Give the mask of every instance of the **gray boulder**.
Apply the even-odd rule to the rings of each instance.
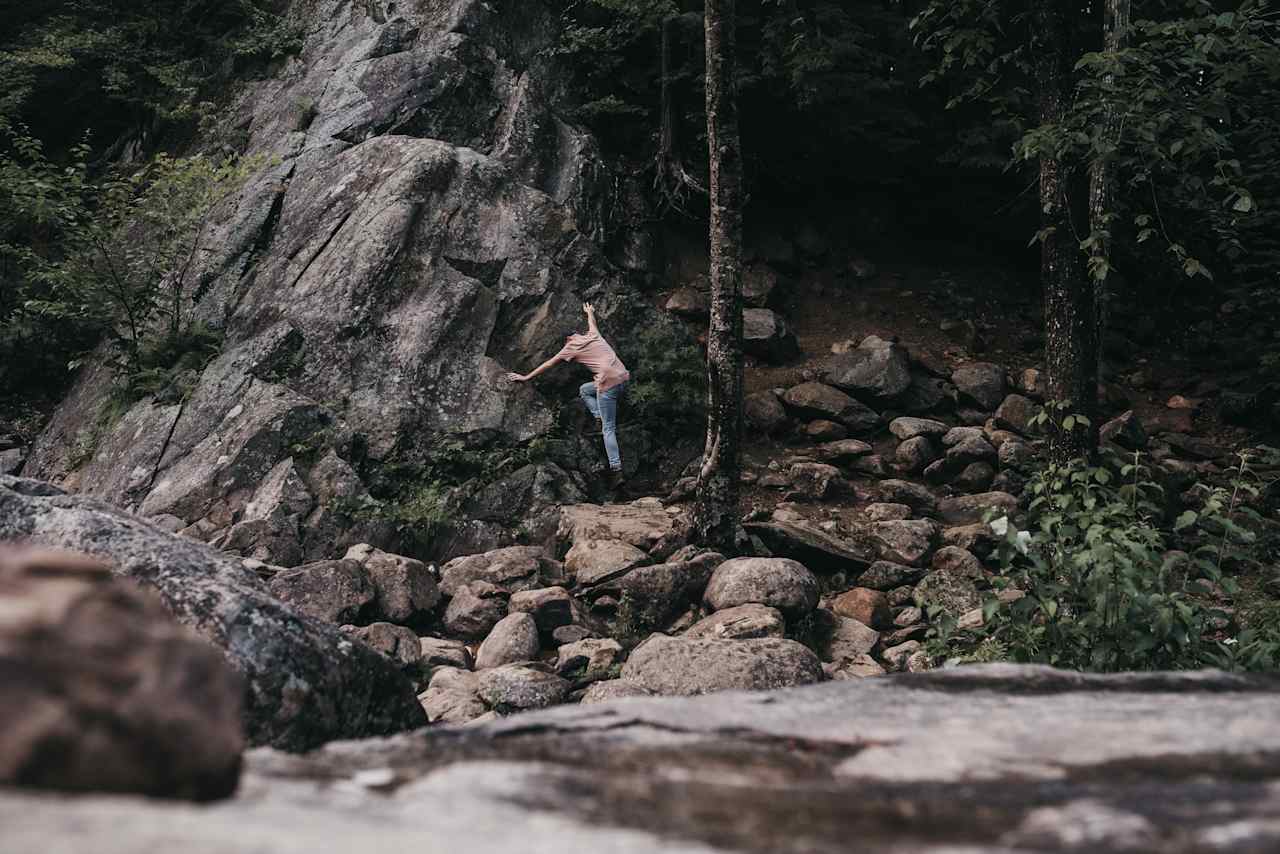
[[[420,641],[413,631],[405,627],[383,622],[376,622],[364,627],[344,626],[345,631],[393,661],[403,669],[415,667],[423,656]]]
[[[440,601],[441,596],[436,579],[426,564],[415,559],[385,552],[366,544],[359,544],[347,550],[344,559],[356,561],[362,566],[374,589],[374,608],[380,618],[393,623],[402,623],[424,620]]]
[[[704,601],[713,611],[748,604],[764,605],[778,609],[783,615],[793,619],[803,617],[816,607],[820,593],[817,579],[806,567],[794,560],[783,558],[744,557],[728,560],[719,565],[711,577],[704,595]]]
[[[511,592],[539,588],[559,574],[559,565],[548,557],[542,548],[530,546],[511,546],[480,554],[458,557],[446,563],[441,570],[440,590],[447,596],[455,596],[462,587],[474,581],[483,581]]]
[[[533,666],[517,664],[510,664],[478,672],[476,694],[492,709],[500,714],[505,714],[532,709],[544,708],[563,702],[571,689],[571,684],[565,679]]]
[[[783,403],[799,417],[806,419],[823,419],[841,423],[853,430],[862,431],[874,428],[879,422],[879,414],[838,389],[824,383],[807,382],[790,389],[783,395]]]
[[[480,670],[517,662],[531,661],[536,659],[540,650],[538,627],[533,618],[527,613],[519,612],[509,614],[497,623],[482,643],[476,653],[475,662],[476,669]]]
[[[739,640],[700,638],[674,638],[658,634],[652,636],[632,652],[622,670],[622,678],[657,694],[670,695],[690,695],[726,690],[758,690],[809,684],[823,680],[821,664],[811,651],[795,641],[775,638],[762,638]]]
[[[697,622],[684,633],[683,637],[695,638],[704,637],[730,639],[740,639],[764,637],[782,637],[785,632],[785,621],[781,612],[775,608],[757,604],[745,604],[719,610]]]
[[[800,351],[795,334],[789,328],[783,318],[770,309],[764,308],[744,308],[743,313],[743,352],[771,363],[779,363],[787,361],[799,355]]]
[[[863,340],[858,347],[834,356],[823,376],[824,381],[869,402],[887,402],[899,397],[911,384],[910,365],[907,352],[902,346],[879,338],[873,335]]]
[[[449,602],[443,618],[444,628],[453,636],[468,640],[481,640],[508,614],[508,598],[504,590],[484,581],[475,581],[459,589]]]
[[[332,560],[313,563],[275,573],[268,584],[272,595],[310,617],[337,625],[349,624],[368,616],[375,598],[375,591],[362,566],[354,560]]]
[[[92,498],[62,495],[46,484],[0,477],[0,540],[25,540],[47,546],[77,550],[102,558],[118,574],[157,591],[170,613],[222,651],[247,682],[245,723],[250,742],[303,751],[332,739],[380,735],[421,725],[424,719],[410,683],[394,664],[364,645],[351,643],[335,626],[305,616],[271,595],[262,581],[241,566],[238,558],[218,553],[207,546],[168,533]]]
[[[1006,386],[1004,369],[998,365],[981,362],[975,362],[961,366],[954,371],[951,378],[959,393],[961,402],[971,403],[988,412],[992,411],[999,407],[1005,396]]]
[[[744,418],[747,425],[764,434],[771,435],[780,431],[787,422],[786,412],[776,394],[771,389],[747,394],[744,398]]]

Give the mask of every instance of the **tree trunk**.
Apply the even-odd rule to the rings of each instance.
[[[1101,136],[1102,145],[1091,167],[1089,205],[1090,231],[1093,242],[1090,249],[1089,272],[1095,286],[1095,303],[1098,335],[1101,340],[1107,326],[1108,278],[1111,268],[1111,229],[1114,216],[1115,178],[1112,167],[1113,151],[1120,141],[1119,112],[1115,101],[1120,96],[1115,90],[1114,74],[1109,72],[1103,77],[1107,100],[1104,109],[1104,125]],[[1114,57],[1124,46],[1129,24],[1130,0],[1103,0],[1103,33],[1104,51]],[[1103,376],[1102,349],[1099,345],[1099,375]]]
[[[1046,356],[1049,400],[1064,407],[1054,418],[1061,423],[1063,416],[1086,416],[1050,430],[1050,458],[1059,463],[1079,456],[1093,457],[1097,446],[1097,332],[1093,283],[1083,274],[1079,245],[1071,221],[1070,171],[1051,151],[1040,152],[1039,198],[1041,207],[1041,276],[1044,293]],[[1070,22],[1075,6],[1064,0],[1037,0],[1035,8],[1036,40],[1034,47],[1041,126],[1061,126],[1070,92]]]
[[[709,0],[705,3],[706,105],[710,168],[710,264],[711,298],[710,325],[707,339],[708,421],[704,459],[698,481],[697,496],[691,519],[692,535],[696,542],[733,551],[739,522],[740,441],[743,415],[742,398],[743,381],[741,263],[742,170],[736,100],[733,89],[735,77],[735,0]]]

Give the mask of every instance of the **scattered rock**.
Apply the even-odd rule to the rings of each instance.
[[[174,621],[155,596],[111,575],[105,564],[73,552],[0,550],[0,693],[0,784],[84,792],[99,791],[206,800],[231,796],[239,780],[244,739],[240,722],[245,685],[218,651]],[[6,836],[14,826],[6,820]]]
[[[580,702],[584,705],[599,703],[634,697],[645,697],[652,696],[653,692],[636,683],[620,679],[612,679],[592,683],[584,693]]]
[[[934,515],[937,511],[937,498],[928,488],[912,482],[898,479],[888,479],[879,483],[876,490],[880,498],[883,502],[902,504],[908,506],[914,512],[926,515]]]
[[[460,641],[430,637],[419,637],[420,658],[419,666],[428,677],[437,667],[451,667],[463,670],[470,670],[473,666],[472,657],[465,644]]]
[[[859,586],[844,592],[831,599],[830,608],[837,615],[855,620],[867,626],[877,629],[890,628],[893,624],[893,615],[890,610],[886,596],[880,591]]]
[[[777,395],[771,389],[746,395],[744,399],[744,419],[748,426],[766,435],[770,435],[780,432],[788,422],[786,412]]]
[[[604,590],[616,590],[619,603],[619,621],[626,624],[622,627],[626,634],[642,636],[646,632],[667,626],[691,605],[701,599],[713,571],[724,559],[717,553],[707,552],[687,561],[659,564],[636,568],[615,582],[603,586]]]
[[[488,710],[477,693],[479,683],[478,674],[472,672],[446,666],[442,666],[435,671],[426,690],[418,697],[430,723],[464,723],[483,716]]]
[[[998,544],[998,540],[987,524],[980,522],[965,525],[955,526],[944,529],[942,536],[942,543],[947,546],[955,546],[968,551],[980,558],[985,558],[993,553]]]
[[[345,631],[396,663],[403,669],[412,668],[418,664],[422,656],[422,649],[419,639],[411,629],[385,622],[375,622],[365,627],[343,626]]]
[[[796,497],[812,500],[822,500],[844,489],[844,482],[839,469],[829,464],[800,462],[793,465],[789,472],[789,479]]]
[[[768,308],[744,308],[743,313],[743,352],[771,363],[779,363],[787,361],[799,355],[800,351],[796,337],[781,317]]]
[[[531,615],[542,635],[549,638],[556,628],[573,623],[573,601],[568,592],[559,586],[520,592],[512,595],[508,606],[512,612],[523,612]]]
[[[564,566],[569,575],[580,586],[586,587],[618,577],[631,569],[652,562],[648,553],[624,541],[613,539],[596,540],[583,538],[575,541],[565,557]]]
[[[984,491],[991,487],[996,476],[996,469],[989,462],[974,462],[967,465],[952,481],[953,487],[963,492],[975,493]]]
[[[444,565],[441,571],[440,588],[446,596],[456,596],[461,588],[475,581],[483,581],[511,592],[537,588],[545,583],[544,576],[558,574],[558,564],[548,558],[542,548],[527,546],[512,546],[478,554],[455,558]]]
[[[917,641],[909,641],[884,650],[882,657],[886,665],[895,670],[906,670],[907,660],[913,655],[920,650],[921,644]]]
[[[954,385],[947,381],[918,371],[912,371],[911,385],[900,395],[895,405],[902,411],[919,416],[940,412],[949,411],[955,408],[958,393]]]
[[[581,625],[574,624],[556,628],[552,633],[552,640],[555,645],[560,646],[577,642],[594,636],[593,630]]]
[[[823,664],[824,671],[830,680],[851,680],[884,675],[887,671],[870,654],[859,656],[853,659],[843,659],[839,661]]]
[[[375,591],[363,568],[356,560],[344,560],[321,561],[282,571],[273,575],[268,586],[272,595],[310,617],[338,625],[354,623],[367,613],[375,598]]]
[[[577,687],[588,683],[613,678],[623,655],[622,646],[614,639],[585,639],[574,643],[564,645],[559,648],[556,666],[556,672],[562,677],[569,680]]]
[[[933,522],[926,520],[893,520],[870,524],[870,535],[877,548],[879,557],[883,560],[910,565],[919,565],[931,552],[937,537],[937,527]]]
[[[802,685],[822,681],[823,673],[820,662],[810,650],[795,641],[776,638],[759,638],[739,640],[675,637],[658,634],[652,636],[632,652],[622,671],[622,678],[657,694],[670,695],[692,695],[724,690],[757,690]]]
[[[783,396],[783,403],[800,417],[806,419],[822,419],[838,422],[855,431],[864,431],[872,429],[880,422],[878,414],[845,393],[827,384],[816,382],[807,382],[789,389]]]
[[[832,357],[827,370],[823,375],[824,381],[869,402],[889,402],[905,392],[911,383],[910,364],[906,350],[902,346],[873,335],[863,340],[857,348]]]
[[[1017,510],[1018,502],[1014,496],[1003,492],[988,492],[971,495],[958,496],[941,500],[938,504],[938,511],[944,521],[952,525],[963,525],[983,521],[983,516],[990,509],[998,515],[1014,514]]]
[[[837,441],[847,437],[848,431],[844,426],[832,421],[819,419],[810,422],[804,426],[805,436],[810,440],[816,442],[824,442]]]
[[[742,282],[742,291],[744,306],[750,308],[764,308],[769,304],[778,287],[779,279],[777,272],[765,264],[751,264],[743,271]]]
[[[533,709],[544,708],[564,702],[572,686],[567,680],[538,668],[520,664],[508,664],[502,666],[480,671],[478,675],[476,693],[489,707],[500,714],[506,714]]]
[[[841,464],[847,464],[871,454],[873,450],[872,446],[862,441],[854,439],[844,439],[836,441],[824,443],[807,450],[807,454],[822,462]]]
[[[880,591],[889,591],[913,583],[923,574],[924,570],[918,567],[913,567],[887,561],[879,560],[872,563],[869,568],[858,578],[860,586]]]
[[[902,416],[892,420],[889,426],[890,432],[902,442],[919,437],[939,440],[947,433],[949,428],[940,421],[907,416]]]
[[[870,521],[885,521],[906,519],[911,516],[911,508],[905,504],[893,503],[874,503],[864,507],[863,516]]]
[[[356,561],[362,566],[374,589],[374,608],[378,616],[389,622],[402,624],[424,620],[440,601],[441,595],[435,578],[424,562],[410,558],[385,552],[366,544],[360,544],[349,548],[343,559]]]
[[[758,537],[774,555],[790,558],[817,572],[841,572],[860,573],[876,558],[874,547],[836,537],[810,523],[797,521],[785,521],[775,518],[767,522],[748,523],[743,526],[748,533]]]
[[[954,371],[951,378],[959,393],[961,401],[968,401],[989,412],[996,409],[1005,398],[1005,374],[1003,368],[992,363],[974,362],[962,366]]]
[[[532,616],[523,612],[514,612],[501,619],[494,627],[477,650],[475,664],[477,671],[513,663],[531,661],[537,659],[540,649],[538,626]]]
[[[1034,462],[1036,454],[1033,448],[1028,443],[1014,439],[1006,441],[1000,444],[998,450],[998,462],[1002,468],[1027,469]]]
[[[708,296],[699,290],[688,287],[681,287],[672,293],[664,306],[666,311],[694,319],[705,321],[708,316],[710,307]]]
[[[446,608],[443,622],[446,629],[451,635],[469,640],[482,640],[509,611],[505,591],[490,583],[481,580],[472,582],[458,589]]]
[[[781,612],[775,608],[757,604],[746,604],[719,610],[699,621],[687,630],[683,636],[692,638],[705,637],[729,639],[741,639],[765,637],[783,637],[785,630],[785,621]]]
[[[803,617],[816,607],[820,593],[817,579],[806,567],[794,560],[783,558],[766,558],[744,557],[725,561],[713,572],[703,598],[709,608],[716,611],[746,604],[757,604],[777,608],[785,617],[793,619]]]
[[[840,616],[826,610],[815,611],[815,617],[810,631],[812,645],[824,661],[838,662],[857,659],[868,654],[874,649],[880,638],[879,633],[856,619]]]
[[[1100,429],[1100,439],[1104,442],[1114,442],[1123,448],[1130,450],[1145,450],[1148,444],[1148,437],[1140,419],[1132,410],[1128,410],[1102,425]]]
[[[927,436],[919,435],[901,442],[898,446],[895,453],[895,461],[898,468],[907,473],[916,474],[920,473],[931,463],[937,459],[937,453],[931,440]]]
[[[1030,435],[1034,430],[1031,424],[1032,419],[1036,416],[1040,407],[1028,398],[1017,394],[1007,395],[994,413],[996,425],[1022,435]]]
[[[575,544],[580,540],[619,540],[651,554],[659,543],[670,540],[675,532],[675,518],[658,502],[648,503],[634,502],[630,504],[610,505],[579,504],[562,506],[557,539],[563,543]]]

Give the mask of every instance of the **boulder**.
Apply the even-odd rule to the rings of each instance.
[[[359,544],[349,549],[343,559],[356,561],[362,566],[374,589],[374,610],[379,617],[393,623],[417,622],[426,619],[442,597],[436,580],[430,569],[421,561],[379,550],[368,544]]]
[[[1030,422],[1038,414],[1040,407],[1029,398],[1016,394],[1009,394],[1001,403],[994,413],[995,422],[1000,427],[1025,436],[1037,432]]]
[[[911,517],[911,508],[905,504],[891,503],[873,503],[866,506],[863,510],[864,517],[870,521],[883,521],[905,519]]]
[[[766,264],[751,264],[743,271],[742,280],[742,293],[744,306],[748,308],[764,308],[769,304],[778,287],[779,279],[777,272]]]
[[[956,405],[958,393],[955,387],[949,381],[917,371],[912,371],[911,385],[900,395],[895,403],[895,408],[915,416],[921,416],[953,410]]]
[[[375,591],[362,566],[355,560],[338,560],[320,561],[275,573],[268,584],[271,594],[310,617],[337,625],[353,623],[368,615],[375,598]]]
[[[856,620],[864,625],[877,629],[890,628],[893,624],[893,615],[888,604],[887,597],[880,591],[864,587],[858,587],[846,591],[834,597],[830,602],[830,608],[836,615]]]
[[[820,662],[809,649],[795,641],[776,638],[759,638],[739,640],[673,637],[656,633],[633,651],[622,669],[622,678],[656,694],[669,695],[693,695],[725,690],[759,690],[808,684],[822,681],[823,674]]]
[[[879,633],[858,620],[838,615],[826,610],[818,610],[810,630],[810,642],[823,661],[836,662],[855,660],[871,653],[879,641]]]
[[[965,525],[954,526],[944,529],[941,539],[944,546],[956,546],[970,552],[980,558],[986,558],[995,550],[999,542],[998,538],[994,534],[987,523],[978,522]]]
[[[718,566],[710,579],[703,597],[708,607],[715,611],[747,604],[757,604],[776,608],[791,620],[803,617],[816,607],[820,593],[817,579],[805,566],[794,560],[783,558],[742,557],[725,561]]]
[[[926,520],[893,520],[871,523],[868,529],[871,541],[875,546],[880,559],[908,565],[920,565],[931,552],[937,537],[937,527],[933,522]]]
[[[681,287],[672,293],[666,302],[664,307],[666,311],[688,317],[693,319],[705,321],[708,316],[710,307],[708,296],[701,291],[688,287]]]
[[[475,581],[483,581],[511,592],[537,588],[559,576],[559,565],[548,557],[542,548],[529,546],[511,546],[480,554],[458,557],[449,561],[442,567],[440,589],[447,596],[456,596],[461,588]]]
[[[610,580],[624,574],[631,569],[652,562],[648,553],[622,540],[610,539],[597,540],[591,539],[580,539],[575,541],[565,557],[564,568],[577,585],[584,587]]]
[[[837,537],[810,523],[799,521],[786,521],[775,518],[764,522],[747,523],[743,526],[747,532],[758,537],[774,555],[792,559],[818,572],[860,572],[876,558],[874,548],[853,541]]]
[[[635,697],[648,697],[654,695],[651,691],[638,684],[621,679],[610,679],[592,683],[585,691],[580,701],[584,705],[588,705]]]
[[[270,595],[264,582],[242,566],[239,558],[219,553],[204,544],[169,533],[91,498],[62,495],[57,489],[41,482],[0,477],[0,540],[18,540],[86,552],[108,561],[115,572],[159,593],[168,611],[219,649],[248,682],[244,722],[250,742],[291,750],[309,750],[331,739],[379,735],[422,725],[424,717],[409,680],[390,662],[362,644],[354,644],[333,625],[308,617]]]
[[[1142,422],[1132,410],[1128,410],[1115,418],[1103,424],[1100,430],[1100,439],[1105,442],[1114,442],[1123,448],[1130,450],[1144,450],[1148,444],[1148,438]]]
[[[879,422],[878,414],[842,391],[824,383],[806,382],[787,390],[783,397],[784,404],[799,417],[807,420],[820,419],[838,422],[855,431],[872,430]]]
[[[839,469],[831,465],[823,463],[800,462],[792,465],[789,471],[789,479],[792,486],[792,497],[813,501],[819,501],[827,498],[844,489],[846,485]]]
[[[462,670],[471,670],[473,666],[472,656],[464,643],[460,641],[430,637],[420,637],[419,642],[420,654],[419,665],[429,677],[433,670],[440,667],[451,667]]]
[[[533,666],[517,664],[508,664],[478,672],[476,693],[489,707],[500,714],[506,714],[533,709],[544,708],[563,702],[571,689],[570,682],[560,677]]]
[[[870,589],[887,592],[914,582],[923,574],[924,570],[919,567],[914,567],[882,560],[876,560],[858,579],[859,584]]]
[[[996,476],[996,469],[989,462],[972,462],[967,465],[952,479],[951,484],[957,490],[970,493],[982,492],[991,488]]]
[[[938,504],[938,512],[943,520],[952,525],[964,525],[982,521],[985,514],[990,510],[997,515],[1011,514],[1017,511],[1018,501],[1013,495],[1002,492],[987,492],[973,495],[958,496],[941,500]]]
[[[174,620],[154,594],[113,576],[105,564],[72,551],[0,549],[0,693],[0,784],[84,792],[99,791],[206,800],[231,796],[239,780],[244,740],[240,724],[245,686],[220,652]]]
[[[981,597],[976,584],[985,580],[985,575],[979,562],[972,554],[960,548],[949,546],[938,550],[934,557],[931,570],[916,588],[916,600],[931,613],[941,611],[956,619],[981,605]]]
[[[860,679],[875,676],[883,676],[886,672],[885,668],[868,654],[859,656],[853,659],[844,659],[839,661],[823,664],[824,670],[829,680],[843,680]]]
[[[1027,469],[1034,461],[1036,457],[1036,452],[1029,443],[1014,439],[1003,442],[998,449],[998,462],[1002,468]]]
[[[847,429],[842,425],[832,421],[819,419],[810,422],[804,426],[804,435],[808,440],[819,443],[837,441],[844,439],[849,435]]]
[[[832,357],[823,377],[824,381],[868,402],[879,403],[889,402],[905,392],[911,383],[910,366],[907,351],[902,346],[873,335],[863,340],[858,347]]]
[[[432,676],[428,688],[418,697],[430,723],[464,723],[484,715],[488,710],[477,694],[479,679],[478,674],[456,668],[444,666],[437,669]]]
[[[0,475],[15,475],[19,473],[25,461],[26,455],[24,449],[18,447],[14,447],[3,450],[0,450]]]
[[[873,452],[872,446],[862,441],[854,439],[842,439],[837,441],[827,442],[806,450],[806,454],[820,461],[842,465],[846,465]]]
[[[508,614],[508,600],[505,591],[485,581],[474,581],[457,590],[447,606],[443,619],[444,628],[453,636],[468,640],[480,640],[486,637],[497,623]]]
[[[928,488],[914,482],[897,479],[887,479],[880,482],[876,487],[876,491],[881,501],[906,505],[914,512],[929,515],[937,512],[938,499]]]
[[[478,648],[475,659],[475,669],[480,670],[517,662],[531,661],[537,659],[540,649],[538,626],[529,614],[522,612],[510,613],[498,622]]]
[[[556,671],[561,677],[570,680],[576,687],[602,680],[615,678],[623,653],[621,645],[615,640],[591,638],[564,645],[559,648],[556,663]]]
[[[579,504],[562,507],[557,539],[562,543],[575,544],[580,540],[618,540],[650,553],[658,544],[669,540],[675,534],[676,520],[674,515],[656,501],[614,505]]]
[[[902,416],[892,420],[889,425],[890,432],[900,441],[905,441],[919,437],[924,437],[929,439],[940,440],[948,431],[948,426],[939,421],[907,416]]]
[[[530,614],[544,637],[550,638],[555,629],[570,624],[574,621],[574,610],[572,598],[564,588],[559,586],[533,590],[512,594],[509,605],[511,611]]]
[[[750,427],[766,435],[771,435],[781,431],[787,422],[786,412],[777,395],[771,389],[746,395],[743,402],[745,423]]]
[[[724,560],[718,553],[706,552],[689,560],[638,567],[616,581],[596,588],[603,594],[615,593],[620,605],[617,620],[619,633],[632,637],[642,637],[652,630],[665,627],[688,609],[690,605],[700,600],[714,570]]]
[[[364,627],[346,626],[342,628],[351,635],[393,661],[402,668],[411,668],[418,664],[422,656],[422,651],[420,641],[413,631],[405,627],[383,622],[376,622]]]
[[[770,309],[764,308],[744,308],[743,313],[743,352],[771,363],[781,363],[799,356],[800,349],[795,335],[780,316]]]
[[[1005,398],[1006,385],[1004,369],[996,364],[975,362],[958,367],[953,373],[951,379],[958,391],[961,402],[969,402],[988,412],[995,410]]]
[[[781,612],[775,608],[757,604],[746,604],[718,610],[694,624],[682,636],[693,638],[705,637],[731,639],[742,639],[764,637],[782,637],[785,632],[785,621]]]
[[[895,465],[902,471],[912,474],[918,474],[937,458],[937,452],[931,440],[927,436],[919,435],[901,442],[898,446],[895,453]]]

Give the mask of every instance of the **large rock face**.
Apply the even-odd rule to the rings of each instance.
[[[531,385],[512,386],[502,378],[508,369],[528,370],[555,351],[580,321],[583,296],[597,304],[602,326],[626,358],[633,331],[665,322],[626,284],[625,270],[609,262],[604,244],[627,238],[604,212],[627,207],[614,197],[623,191],[588,134],[564,122],[557,106],[567,76],[553,64],[554,19],[542,6],[462,0],[399,3],[293,0],[287,13],[307,34],[304,48],[276,77],[247,84],[221,122],[233,147],[273,158],[217,216],[196,275],[202,292],[193,312],[226,334],[222,352],[197,378],[182,403],[146,398],[105,429],[97,425],[109,378],[103,365],[88,368],[33,450],[26,475],[53,480],[145,515],[170,514],[197,525],[188,532],[283,566],[337,556],[356,541],[387,542],[337,511],[395,472],[395,463],[429,456],[432,443],[445,438],[475,446],[512,446],[544,433],[552,426],[554,399],[583,379],[564,368],[547,398]],[[512,524],[545,516],[543,506],[520,506]]]
[[[409,681],[383,656],[343,635],[337,628],[303,616],[271,596],[262,582],[235,559],[196,542],[172,535],[94,499],[64,495],[40,482],[0,476],[0,541],[19,540],[82,552],[105,559],[116,572],[156,591],[171,614],[219,648],[247,681],[245,722],[250,741],[291,750],[306,750],[331,739],[388,734],[426,723]]]
[[[1275,851],[1280,842],[1280,687],[1275,681],[1208,673],[1084,676],[1041,668],[992,665],[939,672],[837,682],[783,691],[681,698],[645,698],[535,712],[459,730],[453,727],[375,742],[336,744],[299,759],[267,750],[251,752],[239,797],[212,810],[154,801],[0,794],[4,851],[115,854],[156,849],[205,854],[258,851],[409,850],[432,853],[601,851],[621,854],[807,851],[816,854],[914,852],[1157,852],[1175,854]]]

